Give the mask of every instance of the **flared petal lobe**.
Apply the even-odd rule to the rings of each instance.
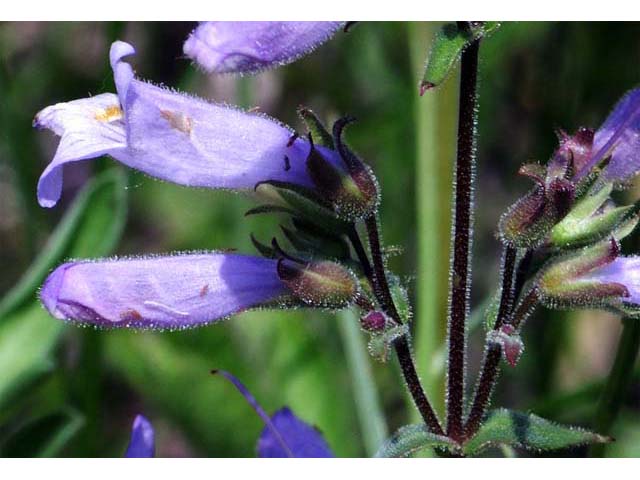
[[[628,181],[640,171],[640,89],[634,89],[626,94],[616,105],[611,113],[601,127],[595,133],[591,158],[586,167],[581,174],[585,175],[605,157],[611,155],[610,161],[602,173],[602,179],[608,182],[614,182],[618,183]]]
[[[330,458],[335,456],[318,430],[301,420],[289,408],[285,407],[275,412],[271,419],[273,428],[265,427],[262,432],[258,442],[258,456],[265,458],[280,458],[292,456],[298,458]],[[285,444],[289,451],[285,450],[285,446],[276,436],[274,428]]]
[[[131,66],[122,59],[135,52],[131,45],[118,41],[112,45],[110,57],[119,96],[108,94],[48,107],[36,116],[36,125],[50,129],[62,137],[56,156],[41,176],[38,196],[42,206],[51,207],[59,200],[62,181],[62,164],[93,158],[107,154],[130,167],[157,178],[186,186],[246,190],[254,188],[257,183],[269,180],[282,181],[313,188],[313,183],[306,170],[305,162],[310,150],[310,142],[299,138],[291,142],[293,130],[263,115],[249,113],[224,105],[215,104],[135,79]],[[342,162],[333,150],[323,148],[323,154],[341,169]]]
[[[275,260],[234,254],[205,253],[143,258],[72,262],[61,265],[49,275],[40,292],[41,301],[49,312],[55,317],[80,323],[112,328],[173,329],[189,328],[209,323],[247,309],[271,303],[286,295],[288,291],[277,275]]]
[[[254,73],[262,70],[287,64],[309,53],[319,45],[331,38],[345,22],[270,22],[203,22],[191,33],[184,45],[184,53],[209,73]]]
[[[142,415],[137,415],[134,421],[132,429],[130,442],[124,456],[127,458],[151,458],[155,456],[155,432],[150,422]]]
[[[62,188],[62,167],[66,163],[109,155],[127,164],[126,135],[121,107],[117,95],[107,93],[92,97],[54,105],[46,108],[37,114],[34,120],[35,128],[48,128],[61,137],[55,156],[40,177],[37,189],[38,199],[42,207],[53,207],[60,197]]]

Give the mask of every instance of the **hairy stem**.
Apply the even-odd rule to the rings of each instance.
[[[502,354],[500,345],[487,341],[485,348],[485,354],[482,364],[480,376],[477,384],[471,409],[464,429],[466,438],[473,436],[479,427],[488,406],[499,372],[499,367]],[[503,326],[512,312],[514,296],[514,278],[516,271],[516,258],[517,250],[511,246],[507,246],[504,252],[502,266],[502,279],[500,305],[494,327],[495,331]]]
[[[623,323],[623,328],[614,362],[598,403],[594,428],[599,434],[608,434],[617,417],[630,385],[636,360],[640,346],[640,324],[637,319],[624,318]],[[606,445],[600,444],[592,446],[591,457],[604,457]]]
[[[372,268],[364,248],[355,228],[349,234],[349,238],[364,270],[369,271],[368,279],[371,284],[379,304],[390,317],[399,324],[402,323],[389,288],[381,248],[377,218],[373,215],[365,219],[373,264]],[[406,383],[413,400],[425,423],[432,432],[440,435],[444,433],[436,414],[425,393],[416,370],[409,343],[405,335],[394,341],[393,345]]]
[[[457,153],[455,172],[455,195],[452,266],[450,278],[450,300],[448,324],[448,364],[447,387],[447,434],[456,441],[463,438],[463,415],[465,380],[466,335],[467,319],[469,311],[468,303],[471,281],[470,254],[472,245],[474,157],[475,153],[477,78],[479,45],[479,39],[469,45],[463,53],[461,59],[461,69]]]

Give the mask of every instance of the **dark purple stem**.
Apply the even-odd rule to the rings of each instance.
[[[458,129],[457,155],[455,171],[455,212],[453,232],[453,256],[450,283],[450,300],[448,330],[447,418],[447,435],[454,440],[461,440],[463,436],[463,415],[465,380],[466,331],[469,308],[468,304],[471,281],[470,255],[472,242],[474,158],[475,153],[478,55],[480,42],[475,39],[462,53]]]
[[[470,438],[478,429],[488,406],[499,372],[499,366],[502,354],[500,345],[489,341],[485,348],[485,353],[478,382],[476,388],[472,405],[465,427],[465,438]],[[517,249],[511,246],[506,246],[504,253],[502,267],[502,274],[501,297],[494,330],[498,329],[507,322],[512,311],[514,298],[514,278],[516,270],[516,261]]]
[[[359,236],[354,227],[348,235],[364,271],[369,272],[368,279],[373,289],[377,300],[383,310],[398,324],[402,323],[389,288],[382,253],[377,219],[374,214],[365,219],[371,255],[373,262],[372,268]],[[409,343],[405,335],[396,340],[393,344],[405,381],[414,402],[428,428],[435,434],[444,435],[444,431],[441,426],[436,414],[425,393],[416,370]]]

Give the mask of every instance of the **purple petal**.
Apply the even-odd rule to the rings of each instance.
[[[261,458],[282,458],[286,457],[309,458],[328,458],[334,456],[320,432],[297,417],[293,413],[289,408],[283,407],[270,418],[246,387],[231,373],[221,370],[217,370],[211,373],[218,373],[231,382],[238,390],[261,418],[265,425],[258,442],[258,453]]]
[[[622,182],[629,180],[640,171],[640,89],[636,89],[627,93],[617,104],[605,122],[595,134],[593,148],[593,156],[585,169],[580,173],[585,174],[603,158],[611,153],[611,160],[602,175],[603,181]]]
[[[34,120],[34,126],[38,128],[47,128],[62,137],[54,158],[41,175],[38,185],[38,201],[42,207],[53,207],[60,197],[62,186],[62,166],[66,163],[98,157],[108,154],[125,162],[126,134],[118,97],[113,94],[107,93],[84,99],[54,105],[46,108],[37,114]]]
[[[50,274],[40,291],[40,300],[53,317],[110,328],[177,329],[193,327],[209,323],[250,308],[276,301],[289,292],[277,276],[275,260],[234,254],[205,253],[155,257],[71,262],[62,265]]]
[[[257,183],[273,179],[313,188],[313,183],[306,170],[305,162],[310,149],[309,141],[299,138],[290,144],[291,129],[264,115],[252,114],[230,107],[211,103],[135,79],[130,65],[121,59],[135,52],[131,45],[118,41],[112,45],[110,57],[119,97],[111,94],[55,105],[44,110],[36,117],[35,126],[51,129],[62,137],[56,156],[41,177],[38,194],[41,205],[49,207],[54,206],[60,196],[63,164],[108,154],[124,164],[158,178],[182,185],[208,188],[253,189]],[[333,150],[318,147],[327,159],[339,168],[343,168],[342,162]]]
[[[155,456],[155,451],[154,430],[150,422],[142,415],[137,415],[134,421],[132,429],[130,442],[124,456],[127,458],[151,458]]]
[[[627,289],[629,293],[629,297],[624,298],[624,302],[632,303],[640,305],[640,256],[635,256],[631,257],[618,257],[612,262],[597,270],[590,275],[589,279],[594,279],[606,283],[618,283],[624,285]]]
[[[300,419],[288,408],[284,407],[276,412],[271,418],[272,422],[279,434],[285,441],[294,457],[301,458],[332,458],[334,455],[319,431]],[[289,456],[287,451],[281,445],[271,428],[265,427],[258,441],[258,453],[261,458],[280,458]]]
[[[203,22],[191,33],[184,45],[184,53],[209,73],[253,73],[269,68],[287,64],[310,52],[322,43],[331,38],[345,22]]]

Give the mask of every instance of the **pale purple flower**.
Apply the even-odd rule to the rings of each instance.
[[[124,456],[127,458],[150,458],[155,456],[155,435],[154,430],[150,422],[142,415],[137,415],[134,420],[130,441]]]
[[[227,253],[201,253],[165,256],[91,261],[75,261],[61,265],[48,276],[40,292],[40,299],[51,315],[58,318],[110,328],[120,327],[170,329],[190,328],[212,322],[248,309],[276,302],[291,293],[277,275],[277,260]]]
[[[259,182],[269,180],[283,181],[307,187],[314,185],[304,165],[311,147],[307,140],[293,137],[293,130],[264,115],[248,113],[232,107],[211,103],[136,79],[130,65],[122,59],[136,52],[131,45],[117,40],[111,47],[110,57],[118,95],[108,93],[47,107],[35,116],[34,126],[51,130],[61,137],[56,154],[41,176],[38,185],[38,201],[44,207],[53,207],[60,198],[62,186],[62,167],[68,163],[108,155],[129,166],[157,178],[183,185],[197,187],[235,189],[251,189]],[[341,160],[333,150],[318,146],[326,158],[338,168],[343,168]]]
[[[321,432],[296,416],[288,407],[284,407],[277,411],[271,416],[267,414],[247,388],[233,375],[225,371],[217,370],[212,373],[218,373],[234,384],[234,385],[265,423],[265,427],[260,435],[257,446],[258,456],[265,458],[282,458],[286,457],[307,458],[325,458],[334,457],[333,453],[322,436]]]
[[[291,21],[277,22],[227,22],[202,22],[190,35],[184,45],[184,53],[209,73],[254,73],[269,68],[288,64],[309,53],[319,45],[330,39],[345,22],[295,22]]]
[[[625,287],[628,295],[620,298],[626,303],[640,306],[640,256],[634,256],[630,257],[618,257],[611,262],[589,273],[590,274],[580,280],[593,281],[604,284],[619,284]]]
[[[601,127],[594,133],[591,153],[577,173],[578,178],[585,176],[602,160],[610,155],[611,159],[601,175],[601,179],[607,182],[621,183],[631,179],[640,171],[640,89],[634,89],[623,96]]]

